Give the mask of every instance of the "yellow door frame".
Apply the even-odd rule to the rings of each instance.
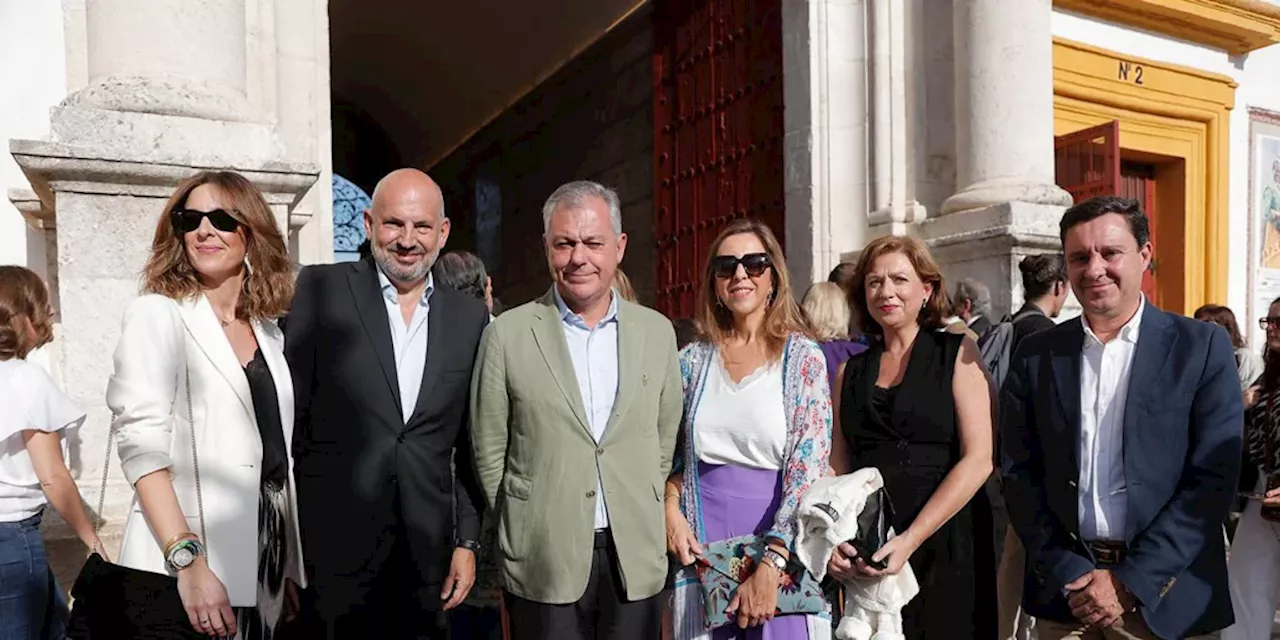
[[[1179,220],[1162,216],[1157,229],[1159,281],[1162,302],[1169,310],[1189,314],[1205,302],[1225,303],[1227,294],[1228,244],[1229,111],[1234,107],[1236,82],[1227,76],[1117,53],[1065,39],[1054,38],[1055,136],[1114,120],[1120,123],[1120,147],[1141,153],[1183,160],[1185,171],[1185,215]]]

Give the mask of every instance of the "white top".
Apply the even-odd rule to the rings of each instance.
[[[62,444],[64,461],[68,455],[66,434],[80,427],[86,416],[58,387],[46,371],[39,366],[20,359],[0,360],[0,443],[0,522],[15,522],[34,516],[47,502],[36,475],[22,436],[22,431],[63,432]]]
[[[413,415],[421,388],[427,355],[429,302],[434,289],[433,276],[429,273],[423,294],[408,324],[404,322],[397,291],[393,284],[379,267],[377,274],[386,307],[393,344],[403,419],[406,424]]]
[[[1135,314],[1109,343],[1103,344],[1090,328],[1086,319],[1082,319],[1085,337],[1081,360],[1081,410],[1079,450],[1080,469],[1077,489],[1080,534],[1085,540],[1120,541],[1125,540],[1127,511],[1126,484],[1123,456],[1123,439],[1124,417],[1131,373],[1145,301],[1141,301]]]
[[[615,404],[619,381],[619,347],[618,296],[611,293],[611,301],[605,316],[593,327],[588,327],[583,317],[570,311],[557,289],[553,288],[555,301],[561,317],[563,331],[586,415],[595,441],[599,443],[603,437]],[[609,527],[607,507],[599,468],[597,468],[598,484],[594,523],[596,530]]]
[[[705,383],[694,420],[695,447],[700,461],[710,464],[727,465],[766,470],[781,470],[784,464],[788,430],[783,399],[783,367],[780,360],[764,365],[735,384],[724,366],[718,349],[712,366],[707,366]]]

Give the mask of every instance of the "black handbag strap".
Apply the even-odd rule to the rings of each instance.
[[[191,436],[191,449],[196,491],[201,541],[205,546],[207,554],[209,546],[206,532],[195,431],[193,412],[189,363],[184,363],[184,376],[188,422]],[[112,446],[117,431],[116,420],[118,416],[113,413],[105,453],[101,484],[97,504],[97,517],[94,528],[95,540],[98,547],[97,551],[102,554],[105,550],[97,535],[105,519],[103,513]]]

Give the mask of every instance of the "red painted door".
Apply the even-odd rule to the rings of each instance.
[[[1057,185],[1070,193],[1075,203],[1100,195],[1117,195],[1120,181],[1119,121],[1112,121],[1107,123],[1061,136],[1055,137],[1055,177]]]
[[[1148,219],[1153,250],[1153,258],[1150,267],[1143,275],[1142,289],[1148,300],[1159,306],[1161,302],[1157,296],[1157,261],[1154,256],[1158,255],[1158,248],[1155,243],[1158,212],[1158,205],[1156,197],[1156,169],[1155,165],[1124,161],[1121,165],[1121,174],[1118,194],[1123,197],[1138,200]]]
[[[784,242],[783,106],[781,0],[655,0],[654,119],[656,285],[657,309],[672,318],[691,317],[711,242],[726,223],[735,218],[751,216],[764,220]]]

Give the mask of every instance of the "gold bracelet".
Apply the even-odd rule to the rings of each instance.
[[[177,534],[166,543],[163,550],[163,556],[167,557],[175,546],[186,540],[199,540],[198,536],[194,533],[189,531]]]

